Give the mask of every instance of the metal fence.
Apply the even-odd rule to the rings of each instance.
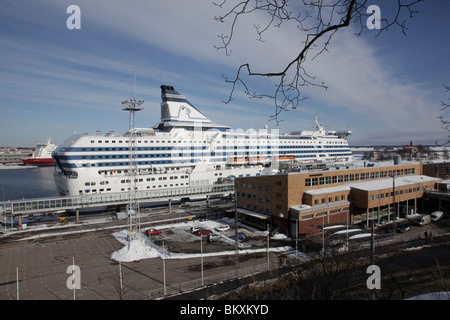
[[[178,295],[190,292],[229,281],[250,276],[260,273],[265,272],[269,270],[267,263],[262,263],[254,266],[243,268],[209,276],[202,279],[197,279],[182,283],[168,286],[140,293],[131,294],[124,298],[128,300],[155,300]]]

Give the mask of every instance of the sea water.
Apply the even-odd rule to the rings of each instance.
[[[47,197],[57,197],[58,195],[53,178],[54,166],[44,167],[27,167],[16,167],[12,168],[4,167],[0,168],[0,201],[16,200],[21,199],[29,199]]]

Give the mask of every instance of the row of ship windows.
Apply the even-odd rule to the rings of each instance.
[[[191,153],[182,153],[174,154],[176,153],[150,154],[137,154],[137,158],[157,158],[172,157],[176,156],[181,157],[198,157],[211,155],[212,156],[242,156],[246,155],[255,156],[259,155],[264,156],[268,155],[277,154],[277,152],[267,151],[266,153],[262,152],[256,152],[252,153],[248,152],[238,152],[210,152],[203,153],[197,152]],[[328,151],[320,150],[290,150],[288,151],[279,151],[278,153],[283,155],[288,154],[301,154],[308,153],[306,154],[317,153],[327,153],[331,156],[342,155],[352,155],[350,150],[326,150]],[[77,160],[84,159],[82,160],[95,159],[120,159],[129,158],[129,155],[125,154],[125,155],[118,154],[116,155],[101,155],[81,156],[77,155],[69,156],[58,156],[59,160]],[[330,152],[340,152],[335,154],[334,153],[330,154]]]
[[[159,181],[163,181],[168,179],[165,175],[164,177],[160,177],[157,179],[153,177],[149,178],[146,179],[147,182],[159,180]],[[188,175],[184,175],[180,176],[171,176],[170,175],[169,180],[177,180],[178,178],[183,179],[185,179],[189,177]],[[96,184],[96,182],[87,182],[86,181],[85,186],[95,186]],[[105,185],[109,184],[109,181],[100,181],[99,184],[101,185]],[[125,179],[121,180],[121,183],[129,183],[130,181],[130,179]],[[145,180],[141,178],[140,179],[136,179],[136,182],[142,182]]]
[[[322,146],[318,145],[304,146],[291,146],[275,145],[247,146],[237,146],[217,146],[217,150],[257,149],[276,149],[277,147],[281,149],[295,149],[299,148],[303,149],[322,148],[348,148],[344,151],[351,151],[348,147],[348,145],[337,146],[335,145],[326,145]],[[178,146],[172,147],[137,147],[136,150],[139,151],[151,151],[190,150],[204,150],[209,149],[205,146]],[[92,151],[96,152],[101,151],[129,151],[129,147],[109,147],[101,148],[103,147],[93,148],[84,148],[71,147],[62,149],[62,151],[67,152],[71,152]]]
[[[170,187],[185,186],[189,186],[189,183],[185,182],[187,183],[181,183],[158,185],[148,185],[147,184],[146,189],[152,189]],[[105,192],[105,189],[101,188],[102,189],[91,189],[79,190],[79,193],[80,195],[85,194],[96,194],[99,192]],[[122,188],[121,187],[121,192],[127,191],[130,189]],[[106,192],[110,192],[112,188],[108,188],[107,187]]]
[[[149,165],[170,164],[176,164],[195,163],[203,161],[199,158],[195,159],[191,158],[191,159],[172,160],[150,161],[138,161],[136,165]],[[103,162],[99,163],[85,163],[81,164],[81,167],[92,167],[99,166],[97,167],[108,166],[130,166],[129,162]],[[65,168],[76,168],[80,167],[80,165],[73,163],[66,163],[62,165]],[[296,155],[295,157],[296,159],[307,158],[315,158],[317,155]],[[215,159],[210,159],[210,162],[226,162],[228,158],[217,158]],[[347,156],[351,156],[353,154],[349,153],[350,154],[327,154],[331,157]],[[320,156],[325,156],[324,154]]]
[[[239,140],[237,141],[233,139],[234,143],[267,143],[276,141],[280,141],[280,144],[302,144],[306,143],[310,144],[317,143],[314,141],[304,141],[304,139],[294,140],[283,140],[285,139],[280,140],[272,139],[266,140],[258,139],[250,140],[247,136],[245,140]],[[173,143],[175,144],[185,142],[181,140],[180,141],[162,140],[138,140],[137,143],[159,143],[164,144],[169,143]],[[112,141],[106,140],[97,140],[97,143],[114,143],[112,144],[119,143],[124,143],[129,144],[129,140],[110,140]],[[343,141],[327,141],[327,143],[332,144],[347,144]],[[207,143],[207,141],[193,140],[188,143]],[[95,143],[95,139],[90,141],[91,144]],[[228,141],[230,140],[225,140]]]

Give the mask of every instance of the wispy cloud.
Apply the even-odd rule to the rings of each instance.
[[[241,23],[233,41],[231,57],[213,47],[220,42],[218,35],[226,32],[229,27],[212,19],[221,12],[217,6],[203,0],[178,1],[102,0],[79,0],[75,3],[81,8],[81,30],[71,32],[64,26],[68,15],[65,9],[74,2],[67,0],[56,1],[43,0],[38,2],[21,0],[20,4],[9,1],[0,16],[0,109],[4,115],[0,120],[0,145],[7,145],[14,140],[25,144],[31,132],[43,132],[38,141],[44,141],[56,124],[64,123],[65,127],[57,129],[61,140],[75,129],[79,131],[94,131],[99,127],[119,131],[128,125],[121,115],[120,101],[129,97],[134,70],[138,72],[137,95],[145,100],[144,111],[138,116],[138,125],[150,126],[159,120],[160,84],[172,84],[214,121],[240,128],[262,128],[275,110],[271,100],[250,100],[239,91],[230,104],[223,104],[232,89],[223,81],[221,73],[232,76],[241,63],[250,62],[252,67],[265,71],[277,70],[293,57],[302,44],[295,29],[291,26],[271,30],[265,35],[264,42],[257,42],[253,25],[265,17],[255,15],[251,20]],[[308,72],[327,83],[329,90],[306,87],[304,92],[311,98],[303,103],[300,108],[281,115],[283,132],[311,128],[313,115],[317,114],[328,129],[342,129],[349,125],[359,139],[389,139],[382,132],[419,133],[432,136],[440,126],[436,118],[432,93],[408,77],[397,77],[395,62],[387,60],[385,54],[372,43],[356,37],[350,31],[337,33],[328,52],[305,64]],[[253,87],[271,91],[274,81],[251,80]],[[12,126],[10,122],[13,117],[20,117],[27,125],[28,132],[19,126]],[[77,120],[76,113],[89,117],[89,121]],[[47,113],[35,121],[38,111]]]

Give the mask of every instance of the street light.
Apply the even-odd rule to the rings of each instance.
[[[5,188],[3,185],[2,189],[3,197],[3,203],[2,207],[4,218],[4,228],[5,233],[7,232],[7,228],[6,226],[7,222],[6,218],[6,214],[5,197]]]
[[[203,268],[203,256],[202,241],[202,237],[200,234],[200,239],[201,255],[201,272],[202,286],[204,285],[204,281]]]

